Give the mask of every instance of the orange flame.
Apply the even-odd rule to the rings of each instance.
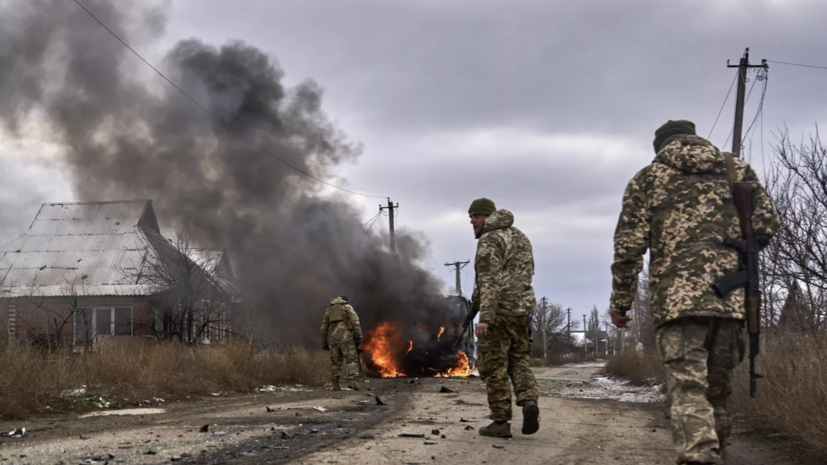
[[[441,337],[445,330],[445,327],[440,327],[440,328],[439,332],[437,336],[437,340],[439,341]]]
[[[413,340],[409,341],[409,347],[407,351],[406,350],[406,354],[408,354],[412,351],[413,347],[413,343],[412,341]]]
[[[462,351],[457,351],[458,362],[456,367],[448,370],[447,372],[437,375],[437,377],[469,377],[473,369],[473,365],[469,364],[469,360],[466,354]]]
[[[382,322],[377,328],[366,335],[365,351],[370,354],[371,360],[379,373],[383,377],[393,377],[406,376],[398,365],[395,355],[401,346],[400,333],[398,329],[390,322]]]

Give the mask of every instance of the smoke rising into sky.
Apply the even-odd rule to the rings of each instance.
[[[152,199],[163,229],[184,228],[199,245],[229,249],[234,259],[238,278],[248,300],[259,302],[259,317],[271,328],[291,326],[304,329],[304,342],[317,344],[322,313],[334,295],[348,294],[367,327],[392,314],[416,319],[428,294],[440,292],[440,280],[416,265],[427,253],[423,240],[404,234],[397,238],[398,254],[387,252],[386,240],[366,230],[358,213],[345,196],[321,195],[323,185],[272,158],[243,139],[254,142],[286,162],[321,179],[332,179],[340,164],[358,159],[362,148],[337,129],[322,109],[322,89],[310,79],[290,88],[282,85],[283,72],[273,59],[253,45],[236,41],[213,46],[195,38],[180,41],[165,53],[160,69],[216,117],[207,114],[156,75],[72,1],[31,0],[0,3],[0,124],[0,134],[13,138],[30,137],[35,128],[39,137],[60,147],[60,157],[79,201],[97,201],[142,198]],[[153,40],[164,33],[165,7],[104,0],[85,0],[84,5],[137,51],[151,49]]]

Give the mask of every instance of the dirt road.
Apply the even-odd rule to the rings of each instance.
[[[28,426],[27,434],[22,438],[0,438],[0,463],[192,463],[405,464],[504,463],[541,464],[674,464],[668,425],[658,390],[627,386],[618,381],[599,376],[599,364],[536,369],[541,389],[541,431],[532,436],[519,435],[520,415],[517,409],[512,440],[481,438],[475,430],[488,422],[484,386],[479,379],[372,380],[372,392],[288,390],[229,398],[211,398],[159,407],[163,410],[128,416],[58,416],[19,423],[2,422],[0,431],[10,431],[13,427]],[[790,461],[771,446],[761,446],[741,435],[734,435],[729,463],[733,465],[793,464],[799,461]],[[439,392],[443,386],[457,392]],[[420,437],[403,437],[399,435],[424,435]]]

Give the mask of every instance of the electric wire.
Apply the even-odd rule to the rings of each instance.
[[[144,58],[88,9],[78,0],[72,0],[93,19],[131,52],[162,78],[202,110],[215,119],[229,132],[233,132],[232,126],[223,118],[212,112],[190,95],[182,88],[169,79],[159,70]],[[235,134],[236,137],[247,142],[254,147],[292,169],[310,178],[330,187],[355,195],[371,198],[386,198],[386,196],[378,196],[366,194],[354,191],[332,184],[317,177],[291,164],[277,156],[243,135]]]
[[[818,69],[823,69],[827,70],[827,66],[820,66],[804,64],[795,63],[779,61],[769,60],[766,61],[769,63],[773,63],[786,65],[793,66]]]
[[[729,89],[721,106],[707,138],[710,139],[713,133],[719,119],[731,93],[731,91],[738,77],[738,73],[736,72]]]

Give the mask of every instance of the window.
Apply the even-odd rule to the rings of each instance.
[[[120,336],[132,336],[133,332],[132,323],[132,307],[97,307],[78,310],[75,314],[75,343],[85,345],[93,342],[94,335],[101,334]]]

